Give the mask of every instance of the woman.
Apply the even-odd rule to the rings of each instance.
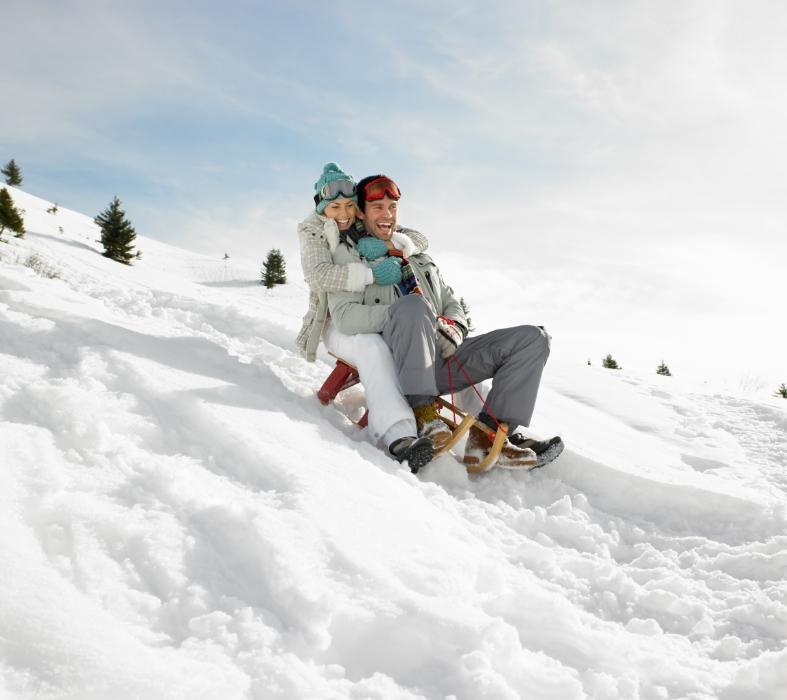
[[[309,286],[309,308],[295,343],[309,361],[314,361],[321,337],[328,350],[356,366],[365,389],[369,420],[368,427],[375,441],[383,440],[392,456],[400,462],[407,460],[412,471],[416,471],[434,457],[434,446],[429,438],[418,438],[413,412],[401,394],[390,351],[379,334],[344,335],[332,326],[328,317],[327,291],[361,291],[369,284],[398,284],[401,280],[400,262],[392,257],[386,257],[373,267],[362,262],[334,265],[332,256],[340,240],[340,235],[356,226],[357,200],[354,180],[335,163],[327,163],[315,185],[315,211],[298,225],[301,260],[305,280]],[[392,243],[408,257],[426,250],[428,243],[425,237],[413,230],[399,229],[392,235]],[[357,247],[362,256],[370,260],[379,259],[380,254],[375,248],[386,243],[368,235],[361,239]]]

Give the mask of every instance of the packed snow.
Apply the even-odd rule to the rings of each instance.
[[[259,262],[213,259],[139,237],[142,259],[127,267],[102,257],[98,231],[90,218],[62,208],[47,214],[50,203],[10,187],[29,229],[23,240],[5,233],[0,252],[0,696],[10,698],[206,698],[704,699],[745,700],[787,698],[787,400],[731,391],[685,378],[638,374],[573,363],[555,353],[547,367],[532,429],[539,436],[560,432],[569,447],[559,460],[541,471],[468,476],[452,456],[443,455],[416,476],[390,459],[350,420],[364,410],[362,389],[349,389],[333,406],[323,407],[314,394],[333,366],[327,353],[310,365],[295,352],[293,343],[307,299],[296,260],[289,260],[288,284],[266,291],[259,283]]]

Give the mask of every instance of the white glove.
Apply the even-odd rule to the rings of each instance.
[[[440,315],[437,319],[437,347],[441,357],[446,359],[455,353],[458,347],[464,341],[464,335],[462,331],[462,326],[451,319]]]

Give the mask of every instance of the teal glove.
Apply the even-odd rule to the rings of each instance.
[[[397,257],[387,257],[372,267],[375,284],[382,286],[397,284],[402,281],[402,275],[401,270],[402,260]]]
[[[373,236],[365,236],[358,241],[356,248],[357,252],[364,258],[370,262],[386,255],[388,251],[388,247],[385,242]]]

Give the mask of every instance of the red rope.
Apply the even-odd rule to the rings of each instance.
[[[490,416],[495,423],[498,429],[502,426],[496,417],[489,407],[487,402],[477,389],[474,383],[467,372],[465,368],[455,355],[451,355],[448,359],[449,382],[449,386],[452,386],[450,367],[451,360],[455,360],[460,369],[482,403],[484,411]],[[452,391],[452,405],[453,403],[453,389]]]
[[[452,408],[453,420],[455,424],[457,423],[455,402],[454,397],[453,383],[451,370],[451,366],[450,361],[453,356],[449,356],[447,364],[449,384],[449,388],[451,397],[451,404]]]

